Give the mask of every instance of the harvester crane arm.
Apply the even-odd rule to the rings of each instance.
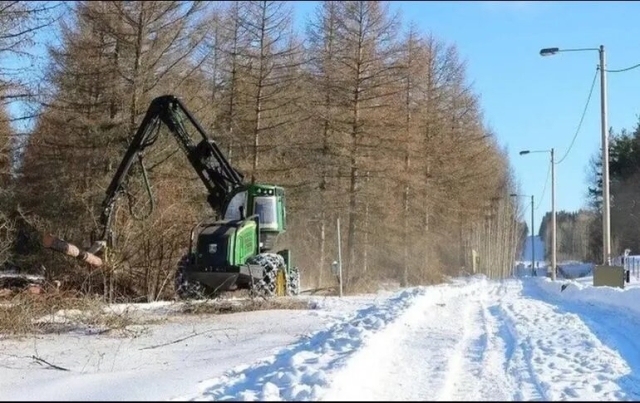
[[[175,138],[208,191],[207,201],[215,212],[221,213],[233,191],[243,185],[243,175],[232,167],[214,140],[210,139],[200,124],[177,97],[170,95],[165,95],[156,98],[152,101],[116,172],[107,190],[102,206],[100,221],[102,232],[98,240],[89,251],[95,253],[105,245],[112,243],[111,227],[115,205],[120,195],[124,192],[125,183],[135,158],[141,159],[144,149],[153,144],[152,134],[163,122]],[[194,139],[187,130],[184,124],[186,118],[200,135]]]

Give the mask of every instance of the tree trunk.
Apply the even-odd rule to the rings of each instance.
[[[320,250],[319,269],[317,279],[317,286],[318,288],[322,287],[323,279],[323,275],[325,268],[325,243],[326,245],[325,235],[326,219],[324,210],[322,209],[320,219]]]
[[[367,196],[365,203],[365,210],[363,228],[363,273],[366,273],[368,270],[368,256],[369,234],[369,229],[370,211],[369,213],[370,205],[369,199]],[[365,182],[368,183],[369,181],[369,171],[367,171],[365,175]]]

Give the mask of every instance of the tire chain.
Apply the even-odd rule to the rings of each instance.
[[[294,296],[299,295],[300,291],[300,276],[298,268],[295,267],[290,270],[290,272],[287,277],[287,296]]]
[[[281,255],[274,253],[262,253],[249,258],[246,263],[264,267],[264,274],[263,278],[254,283],[251,291],[253,295],[258,295],[268,297],[272,297],[276,295],[276,287],[277,273],[279,268],[286,269],[285,260]],[[184,279],[184,272],[188,264],[188,255],[184,255],[179,262],[175,284],[175,290],[179,299],[204,299],[206,291],[204,286],[196,281],[189,281]],[[286,277],[286,294],[289,296],[299,295],[300,289],[300,279],[298,267],[293,267]]]
[[[184,273],[188,265],[188,255],[184,255],[179,261],[175,281],[175,290],[176,294],[179,299],[205,299],[206,289],[199,281],[189,281],[184,278]]]
[[[246,263],[248,264],[259,265],[264,268],[264,274],[263,278],[254,283],[252,292],[257,295],[268,297],[272,297],[276,295],[276,287],[277,273],[280,268],[284,269],[286,267],[284,259],[281,255],[274,253],[262,253],[249,258]]]

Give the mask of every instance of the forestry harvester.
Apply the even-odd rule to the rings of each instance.
[[[177,142],[208,191],[207,201],[215,215],[198,223],[191,230],[188,252],[179,262],[175,278],[176,292],[180,298],[197,298],[208,294],[245,289],[259,295],[270,296],[297,295],[299,291],[299,270],[293,267],[290,250],[273,251],[277,237],[285,231],[286,225],[285,195],[283,187],[267,184],[244,183],[242,174],[231,166],[214,140],[210,139],[202,127],[176,96],[166,95],[153,99],[141,124],[136,133],[107,190],[100,219],[101,232],[88,251],[83,251],[72,245],[49,235],[44,236],[45,246],[84,261],[93,266],[99,266],[103,264],[100,254],[112,247],[114,238],[111,227],[117,200],[125,191],[128,174],[136,157],[142,163],[142,152],[156,142],[159,125],[163,122]],[[186,120],[200,134],[194,138],[184,125]],[[143,166],[143,177],[148,187],[146,172]]]

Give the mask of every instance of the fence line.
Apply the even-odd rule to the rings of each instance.
[[[612,260],[613,265],[618,266],[623,266],[625,269],[630,271],[630,276],[636,278],[636,280],[640,281],[640,255],[630,255],[628,256],[618,256]]]

